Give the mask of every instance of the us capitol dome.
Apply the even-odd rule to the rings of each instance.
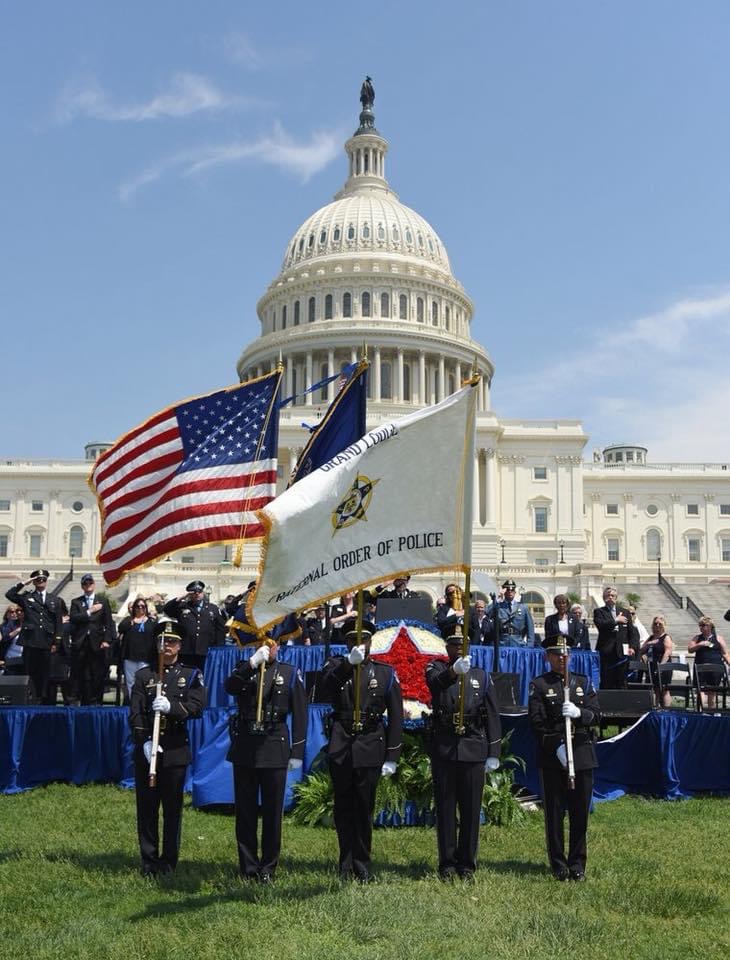
[[[281,271],[257,304],[262,336],[244,350],[236,367],[242,381],[272,370],[281,355],[285,364],[284,395],[299,394],[297,406],[325,404],[333,398],[334,384],[322,396],[300,395],[306,386],[332,375],[361,355],[365,345],[371,365],[369,377],[369,420],[389,418],[438,401],[456,390],[475,364],[482,375],[478,408],[487,410],[494,366],[487,352],[469,336],[474,305],[452,272],[445,245],[433,227],[419,214],[402,203],[385,178],[385,162],[389,144],[376,129],[371,99],[364,97],[359,127],[345,144],[348,178],[333,200],[315,212],[294,233],[285,248]]]

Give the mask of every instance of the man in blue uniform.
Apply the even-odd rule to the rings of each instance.
[[[6,599],[23,609],[23,627],[21,635],[25,665],[34,688],[36,698],[43,704],[55,704],[55,685],[53,689],[53,699],[49,695],[49,682],[51,667],[51,657],[60,649],[63,631],[63,611],[60,599],[47,591],[48,570],[40,569],[32,572],[29,580],[19,583],[6,592]],[[32,583],[33,591],[25,592]]]
[[[168,601],[164,607],[164,614],[178,622],[182,640],[181,662],[203,671],[209,646],[218,646],[224,643],[226,632],[226,621],[219,608],[205,599],[205,584],[198,579],[187,584],[187,593],[181,597]]]
[[[515,600],[516,585],[514,580],[509,579],[502,584],[503,594],[503,599],[496,603],[496,612],[499,619],[499,633],[500,645],[523,647],[535,645],[535,636],[534,625],[530,611],[526,604]],[[487,614],[491,616],[494,612],[494,605],[490,605]]]

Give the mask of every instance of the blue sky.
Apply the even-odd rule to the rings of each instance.
[[[169,402],[235,382],[235,359],[258,332],[255,304],[277,272],[289,237],[309,214],[328,201],[345,180],[344,140],[357,125],[359,85],[366,71],[375,79],[377,128],[389,139],[388,178],[402,200],[429,219],[446,244],[455,273],[475,303],[474,337],[486,345],[496,365],[492,407],[503,417],[581,417],[594,447],[623,437],[647,444],[652,460],[730,460],[730,323],[730,73],[730,5],[725,0],[672,3],[632,0],[530,1],[451,4],[410,1],[379,5],[212,2],[41,2],[20,4],[0,2],[0,100],[3,131],[0,164],[0,304],[6,349],[0,439],[3,456],[76,457],[89,439],[112,439]]]

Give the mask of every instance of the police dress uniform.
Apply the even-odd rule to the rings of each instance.
[[[138,835],[143,873],[152,874],[173,870],[177,864],[180,844],[183,792],[186,770],[192,758],[186,721],[200,716],[207,700],[201,671],[177,662],[164,668],[162,693],[171,703],[170,713],[161,717],[159,742],[162,749],[157,758],[157,785],[149,787],[149,764],[144,755],[143,744],[152,738],[154,718],[152,707],[156,694],[158,675],[151,667],[143,667],[136,674],[130,700],[130,724],[135,747],[134,758]],[[162,853],[159,857],[158,818],[161,804],[163,819]]]
[[[226,621],[220,610],[216,605],[204,600],[198,603],[191,600],[172,599],[165,604],[163,610],[165,615],[177,621],[182,638],[181,661],[186,664],[203,670],[209,646],[224,645],[226,633]],[[194,581],[186,588],[190,590],[200,583]],[[200,584],[200,590],[205,585]]]
[[[499,600],[496,604],[496,613],[499,620],[499,638],[501,646],[515,646],[520,647],[533,646],[535,641],[534,625],[530,611],[526,604],[518,601]],[[494,614],[494,605],[490,604],[486,612],[491,618]]]
[[[247,878],[271,878],[278,864],[281,844],[281,830],[288,764],[290,759],[303,760],[307,720],[306,694],[299,670],[290,664],[272,660],[265,665],[263,696],[263,731],[255,732],[259,670],[251,667],[249,660],[242,660],[225,682],[225,691],[237,698],[239,712],[231,727],[231,745],[227,758],[233,764],[235,800],[236,832],[240,871]],[[257,833],[259,790],[261,794],[262,818],[261,853],[259,858]],[[287,723],[287,716],[291,716],[291,735]]]
[[[457,733],[453,717],[458,716],[460,679],[444,660],[434,660],[426,668],[426,679],[432,700],[432,728],[429,740],[437,823],[438,869],[443,878],[457,873],[468,878],[476,869],[482,796],[485,780],[485,764],[488,758],[499,758],[501,750],[501,724],[494,686],[488,672],[473,666],[465,675],[464,721],[465,733]],[[457,838],[457,810],[459,825]]]
[[[34,588],[31,592],[23,592],[26,585],[21,582],[7,591],[5,595],[9,601],[22,608],[24,613],[23,624],[20,640],[24,651],[23,655],[25,666],[32,682],[37,700],[45,704],[54,703],[56,699],[49,698],[49,683],[51,668],[51,654],[61,645],[63,632],[63,614],[61,600],[46,590],[40,591]],[[31,575],[32,580],[42,577],[48,578],[48,570],[36,570]]]
[[[593,785],[593,770],[598,765],[593,743],[592,727],[599,723],[600,713],[598,698],[589,678],[578,674],[569,674],[570,701],[580,708],[580,717],[572,721],[575,788],[569,789],[568,774],[555,753],[560,745],[565,743],[565,719],[562,713],[564,698],[563,675],[552,670],[532,680],[530,687],[528,706],[529,721],[537,742],[537,759],[542,789],[548,858],[553,874],[564,880],[568,872],[575,878],[582,878],[585,871],[587,850],[586,835]],[[569,846],[567,860],[564,851],[563,824],[566,810],[569,818]]]
[[[372,829],[376,790],[384,761],[397,762],[401,752],[403,710],[401,689],[396,673],[391,666],[366,658],[360,666],[360,700],[362,731],[353,730],[355,668],[343,656],[336,656],[326,661],[322,673],[321,687],[325,696],[333,705],[332,723],[327,752],[334,789],[334,821],[338,839],[340,876],[344,878],[352,875],[365,882],[370,878]],[[383,718],[387,710],[387,726]]]

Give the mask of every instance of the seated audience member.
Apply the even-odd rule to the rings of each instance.
[[[576,603],[571,606],[571,614],[579,624],[576,628],[574,649],[591,650],[590,644],[589,629],[584,614],[583,606],[579,603]]]
[[[651,678],[658,706],[668,708],[671,703],[671,694],[665,690],[660,692],[659,672],[658,668],[660,664],[670,662],[673,648],[672,638],[667,632],[666,620],[663,615],[659,614],[653,618],[651,625],[651,632],[646,640],[642,644],[639,651],[641,658],[648,663]],[[667,681],[672,678],[666,677]]]
[[[688,641],[687,652],[695,655],[695,666],[709,664],[726,665],[730,664],[730,655],[724,638],[716,632],[714,622],[708,617],[701,617],[698,622],[700,632]],[[714,692],[700,693],[702,707],[712,710],[716,708],[716,696]]]
[[[25,672],[23,664],[23,647],[20,642],[23,623],[23,612],[22,607],[11,603],[5,611],[0,629],[0,664],[5,675],[21,675]]]

